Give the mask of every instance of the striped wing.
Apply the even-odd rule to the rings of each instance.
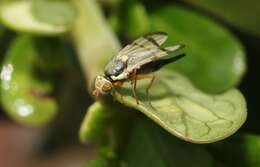
[[[165,42],[168,36],[166,33],[162,32],[157,32],[149,34],[148,34],[144,36],[137,39],[130,44],[129,44],[120,51],[117,56],[120,58],[121,57],[125,55],[127,55],[130,57],[134,56],[139,53],[149,53],[158,50],[159,46]]]
[[[181,45],[177,45],[165,48],[161,48],[160,45],[162,45],[166,40],[168,36],[166,33],[162,32],[156,32],[154,33],[148,34],[144,36],[139,38],[121,50],[116,57],[120,59],[125,56],[129,57],[128,58],[126,71],[130,72],[135,69],[139,69],[142,65],[149,63],[149,62],[157,60],[165,56],[170,52],[171,52],[175,51],[181,47]]]

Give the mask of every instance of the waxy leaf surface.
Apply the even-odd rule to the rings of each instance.
[[[137,95],[140,102],[138,106],[131,90],[131,85],[127,83],[122,89],[117,89],[115,96],[118,101],[128,106],[139,110],[156,122],[169,132],[185,140],[196,143],[209,143],[223,139],[233,134],[239,129],[246,119],[246,105],[245,100],[241,93],[237,89],[232,89],[218,95],[213,95],[204,93],[193,86],[190,81],[178,73],[163,70],[158,73],[155,82],[150,90],[150,99],[145,95],[145,90],[149,83],[149,80],[142,80],[137,82]]]

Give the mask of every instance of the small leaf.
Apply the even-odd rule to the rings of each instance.
[[[236,132],[246,120],[246,101],[238,90],[232,89],[221,94],[217,95],[212,95],[204,93],[195,88],[187,79],[179,74],[163,70],[158,73],[158,76],[150,91],[151,106],[149,103],[149,99],[145,94],[145,90],[150,81],[138,81],[137,94],[140,101],[138,106],[130,88],[130,84],[126,85],[125,88],[119,89],[115,95],[118,101],[130,107],[132,107],[142,112],[147,116],[159,124],[169,132],[187,141],[197,143],[211,143],[225,138]]]
[[[120,165],[118,161],[113,159],[101,157],[97,157],[96,159],[92,160],[85,165],[83,166],[86,167],[122,167],[122,165]]]
[[[185,1],[205,10],[223,19],[227,22],[239,28],[241,28],[242,31],[246,31],[256,35],[259,37],[260,35],[260,1],[256,0],[247,1],[241,0],[231,0],[227,1],[223,0],[185,0]]]
[[[43,35],[55,35],[65,33],[69,28],[63,25],[56,25],[48,23],[42,22],[34,17],[32,13],[32,5],[31,1],[17,1],[15,2],[10,2],[6,3],[0,7],[0,21],[7,27],[16,31]]]
[[[24,124],[33,125],[42,125],[47,123],[52,120],[55,115],[57,111],[57,104],[55,100],[51,97],[49,95],[52,89],[51,83],[45,80],[40,79],[40,77],[35,66],[37,61],[37,52],[34,46],[34,42],[30,36],[21,36],[14,40],[5,57],[4,64],[1,74],[1,101],[5,111],[10,117],[19,122]]]
[[[72,5],[69,1],[64,1],[58,0],[53,1],[49,0],[35,0],[33,1],[32,10],[34,17],[40,21],[54,25],[68,26],[72,24],[75,19],[76,13],[76,11]]]
[[[135,122],[133,129],[130,132],[129,143],[127,143],[125,151],[123,154],[124,164],[128,167],[213,167],[213,159],[209,153],[204,149],[200,146],[178,140],[173,136],[163,130],[158,126],[157,126],[147,119],[142,119],[138,118]]]
[[[108,164],[107,159],[103,158],[98,158],[93,160],[92,160],[85,165],[83,166],[86,167],[107,167],[107,162]]]
[[[126,112],[125,109],[127,108],[122,108],[122,105],[118,106],[117,104],[113,104],[113,107],[109,107],[97,101],[93,104],[88,109],[85,117],[81,124],[79,135],[80,139],[82,143],[87,143],[91,142],[97,145],[97,154],[103,156],[112,158],[121,150],[125,143],[125,139],[128,134],[127,130],[131,125],[133,116],[131,112]]]
[[[238,40],[227,30],[211,20],[188,9],[176,5],[174,6],[165,7],[151,17],[152,31],[166,31],[169,35],[166,45],[170,45],[180,43],[186,45],[186,52],[187,56],[184,61],[177,62],[168,66],[168,68],[176,70],[184,74],[190,78],[194,84],[201,89],[210,93],[219,93],[235,86],[239,83],[245,71],[246,66],[245,61],[245,55],[242,47]]]
[[[113,110],[111,110],[107,108],[103,105],[98,102],[96,102],[90,106],[81,125],[80,130],[80,138],[81,142],[98,142],[100,138],[104,137],[105,132],[106,130],[109,126],[111,119],[113,115]]]

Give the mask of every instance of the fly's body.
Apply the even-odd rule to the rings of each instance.
[[[164,48],[161,47],[168,37],[166,33],[162,32],[156,32],[154,33],[148,34],[135,40],[135,41],[125,47],[115,56],[109,61],[105,68],[105,72],[103,76],[97,76],[95,83],[95,90],[93,91],[93,95],[96,96],[108,94],[114,86],[118,87],[122,86],[125,81],[131,81],[133,90],[133,93],[135,96],[138,104],[138,100],[136,94],[136,81],[141,79],[148,78],[152,78],[150,83],[147,88],[147,95],[150,88],[154,80],[154,72],[158,70],[162,67],[167,64],[175,61],[183,57],[184,54],[168,58],[166,58],[170,52],[174,52],[178,50],[184,46],[182,45],[176,45]]]

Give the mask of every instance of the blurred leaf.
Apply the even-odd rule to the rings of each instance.
[[[120,20],[118,16],[118,12],[114,12],[116,13],[111,14],[107,20],[109,25],[111,28],[115,33],[119,33],[120,32],[120,28],[122,28],[120,24]]]
[[[112,110],[114,109],[109,109],[103,105],[98,102],[96,102],[90,106],[81,125],[80,132],[80,138],[81,142],[96,142],[100,141],[100,139],[104,137],[105,134],[107,129],[111,123],[112,116],[116,113]]]
[[[1,83],[1,100],[4,108],[7,114],[12,118],[22,123],[30,125],[41,125],[46,123],[52,120],[57,111],[57,106],[56,102],[53,98],[49,97],[49,94],[52,89],[51,83],[41,78],[42,76],[37,73],[37,56],[38,54],[34,46],[34,42],[31,36],[20,36],[12,43],[5,57],[3,69],[1,75],[2,82]]]
[[[137,37],[142,35],[148,32],[149,30],[149,19],[144,6],[138,1],[134,1],[129,3],[126,3],[129,1],[122,1],[125,5],[123,6],[125,6],[122,10],[126,13],[122,15],[121,18],[122,22],[121,27],[122,27],[124,32],[130,37]]]
[[[120,34],[123,34],[127,36],[127,37],[134,38],[138,37],[148,32],[150,28],[149,22],[149,18],[145,8],[140,1],[136,0],[133,0],[129,1],[120,1],[114,8],[116,9],[111,9],[111,14],[108,21],[113,29],[115,31]]]
[[[153,31],[166,31],[169,35],[168,45],[179,43],[185,44],[187,57],[183,60],[175,63],[168,66],[168,68],[176,70],[188,76],[196,86],[205,91],[212,93],[217,93],[222,92],[237,85],[240,81],[245,71],[246,66],[245,63],[245,56],[241,45],[232,34],[222,27],[205,17],[182,7],[178,6],[170,6],[162,9],[151,17],[151,22]]]
[[[95,143],[97,146],[97,152],[98,156],[107,157],[112,157],[115,155],[114,151],[115,151],[111,143],[113,143],[111,136],[113,135],[111,129],[113,117],[115,116],[115,111],[107,108],[107,107],[103,105],[99,102],[96,102],[89,107],[84,119],[81,124],[79,135],[81,143]],[[105,163],[107,161],[104,159],[98,159],[94,161],[93,160],[93,164],[97,164],[100,165]]]
[[[137,92],[140,102],[138,106],[136,102],[131,90],[130,83],[123,88],[116,91],[115,96],[118,101],[128,106],[139,110],[174,135],[190,142],[199,143],[211,143],[225,138],[231,135],[237,131],[245,121],[246,119],[247,112],[245,99],[239,91],[234,89],[229,90],[224,93],[217,95],[212,95],[204,93],[195,88],[187,79],[179,74],[165,70],[161,70],[156,79],[156,81],[153,85],[150,91],[151,106],[149,103],[149,99],[144,93],[150,80],[138,81]]]
[[[91,161],[86,165],[83,167],[120,167],[119,162],[115,161],[117,160],[101,157],[99,157]]]
[[[86,143],[90,142],[97,145],[97,154],[106,157],[114,158],[123,148],[125,144],[125,141],[128,135],[128,131],[127,131],[132,124],[133,112],[126,112],[126,108],[122,108],[122,105],[118,106],[117,103],[113,103],[113,106],[107,106],[107,104],[101,104],[100,102],[96,102],[90,106],[84,119],[81,125],[80,132],[80,138],[81,142]]]
[[[241,0],[231,0],[227,1],[223,0],[185,0],[185,1],[201,8],[223,19],[229,23],[245,31],[247,31],[253,34],[260,36],[260,1],[256,0],[251,0],[247,1]]]
[[[209,153],[200,146],[185,142],[179,140],[157,126],[146,119],[138,119],[135,123],[133,128],[130,134],[130,138],[126,150],[124,154],[124,162],[125,166],[130,167],[209,167],[213,166],[213,160]]]
[[[32,13],[32,5],[31,1],[15,1],[17,2],[12,2],[6,3],[0,7],[0,21],[6,26],[16,31],[43,35],[55,35],[64,33],[68,31],[68,27],[63,25],[56,25],[48,23],[42,22],[34,17]]]
[[[88,164],[83,166],[85,167],[108,167],[107,164],[107,160],[104,158],[98,158],[100,159],[96,159],[89,161],[91,162],[86,163]]]
[[[34,17],[40,21],[54,25],[68,26],[72,24],[75,19],[76,15],[76,11],[72,5],[69,1],[54,0],[33,0],[32,10]]]
[[[260,136],[256,135],[246,134],[239,134],[229,139],[209,145],[210,150],[216,158],[217,158],[223,162],[231,166],[240,167],[255,167],[260,166],[260,160],[259,158],[260,154],[259,149],[260,151]]]

